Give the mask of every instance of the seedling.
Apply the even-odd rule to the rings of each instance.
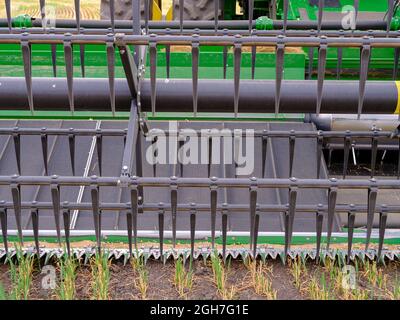
[[[149,280],[149,276],[148,271],[145,266],[145,261],[144,256],[140,256],[140,257],[131,259],[131,264],[133,268],[135,275],[134,284],[135,282],[135,287],[139,290],[141,297],[143,300],[147,299],[148,284]]]
[[[2,283],[0,281],[0,301],[7,300],[7,296],[6,291]]]
[[[12,259],[8,259],[10,267],[10,270],[12,286],[10,297],[13,300],[26,300],[29,298],[29,294],[30,288],[32,281],[33,263],[34,261],[32,256],[25,255],[20,247],[16,245],[16,254],[17,260],[16,264]]]
[[[59,260],[60,278],[60,282],[58,290],[57,295],[60,300],[74,300],[75,296],[75,288],[76,272],[78,265],[76,258],[70,257],[65,256]]]
[[[110,268],[111,260],[108,259],[108,254],[105,252],[96,253],[95,257],[91,259],[92,277],[92,298],[95,300],[108,300],[109,296]]]
[[[183,261],[182,257],[178,257],[180,258],[175,262],[175,267],[174,284],[177,290],[180,297],[186,297],[187,293],[192,289],[193,281],[193,275],[192,260],[190,260],[189,270],[187,271],[186,271],[184,262]]]
[[[300,257],[297,257],[297,258],[293,260],[289,260],[289,262],[290,272],[293,278],[294,286],[295,284],[296,288],[300,290],[301,286],[301,282],[302,276],[306,275],[307,271],[305,263]]]
[[[267,267],[264,263],[260,262],[258,265],[256,260],[247,264],[250,271],[251,276],[252,284],[256,293],[260,295],[264,296],[269,300],[276,300],[277,296],[277,292],[273,289],[271,279],[270,281],[270,276],[272,273],[272,267]]]
[[[219,257],[217,253],[211,254],[211,263],[213,272],[213,276],[214,282],[217,287],[218,292],[222,298],[222,299],[227,300],[232,300],[236,295],[237,289],[233,286],[228,287],[227,280],[227,273],[229,273],[230,267],[230,259],[225,267],[223,263]]]
[[[309,283],[308,291],[311,299],[314,300],[330,300],[332,299],[331,295],[331,291],[329,287],[327,286],[326,279],[324,274],[321,274],[320,279],[319,281],[317,276],[313,277],[312,277]]]

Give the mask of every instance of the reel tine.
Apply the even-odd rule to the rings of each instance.
[[[18,127],[15,127],[14,130],[15,131],[13,134],[14,148],[16,157],[16,161],[17,165],[18,174],[21,175],[21,148],[20,135],[18,132]]]
[[[324,0],[319,0],[318,3],[318,23],[317,21],[318,27],[318,34],[320,34],[322,26],[323,13],[324,5]]]
[[[167,79],[170,79],[170,69],[171,61],[170,63],[171,57],[171,47],[170,45],[166,45],[166,52],[165,50],[166,58],[166,69]]]
[[[74,112],[74,108],[75,110],[74,103],[73,82],[73,50],[71,41],[70,36],[71,38],[71,34],[67,34],[65,39],[64,42],[64,54],[66,70],[67,81],[68,89],[68,97],[70,106],[70,110],[73,115]]]
[[[376,163],[378,147],[378,140],[375,136],[373,139],[372,137],[372,141],[371,158],[371,178],[373,178],[375,174],[376,167]]]
[[[55,224],[58,242],[61,246],[61,241],[60,220],[60,187],[58,184],[52,183],[51,188],[51,195],[53,208],[53,212],[55,220]]]
[[[288,247],[289,249],[292,241],[294,221],[296,209],[297,195],[298,191],[297,187],[291,187],[289,191],[289,228],[288,237],[289,243],[288,242]]]
[[[138,190],[138,186],[136,184],[132,184],[130,190],[131,205],[132,213],[132,218],[133,236],[133,240],[135,249],[137,249],[137,237],[138,233],[137,226],[138,204],[139,198]]]
[[[355,11],[355,30],[357,27],[357,22],[359,10],[359,0],[354,0],[354,4],[353,4]]]
[[[250,250],[252,249],[254,244],[253,241],[254,237],[255,221],[256,212],[257,204],[257,187],[256,185],[252,185],[249,190],[249,194],[250,214]],[[256,179],[252,177],[252,184],[256,183]]]
[[[46,27],[45,24],[46,15],[45,8],[46,7],[45,0],[39,0],[40,11],[42,22],[42,27],[44,28]]]
[[[194,255],[195,239],[196,221],[196,209],[195,204],[192,204],[192,208],[190,216],[190,232],[191,250],[191,261],[195,260],[194,259]]]
[[[275,117],[278,117],[280,111],[281,89],[283,77],[284,60],[285,46],[283,42],[279,42],[277,43],[276,52],[276,74],[275,101]],[[283,38],[279,36],[277,37],[281,40],[283,40]]]
[[[239,109],[240,79],[241,66],[242,52],[242,47],[240,43],[235,43],[234,48],[234,110],[235,118],[239,117],[238,116]]]
[[[257,49],[257,47],[256,46],[252,46],[251,49],[251,72],[252,80],[256,79],[255,78],[256,61]]]
[[[64,202],[63,216],[64,226],[65,241],[66,243],[67,253],[69,257],[71,256],[70,243],[70,209],[67,208],[68,202]]]
[[[75,134],[72,133],[68,135],[69,145],[70,157],[72,172],[73,176],[75,176]],[[70,130],[71,132],[75,129],[71,128]]]
[[[42,133],[41,136],[41,141],[43,160],[45,172],[45,175],[49,176],[48,169],[48,136],[46,133]],[[47,128],[43,128],[42,131],[45,132]]]
[[[115,49],[114,45],[112,41],[108,41],[110,42],[107,42],[107,61],[108,71],[109,83],[109,87],[110,93],[109,91],[111,107],[113,117],[115,117],[116,108],[115,93]],[[113,38],[110,34],[110,40]]]
[[[103,138],[102,140],[102,135],[101,133],[97,133],[96,136],[96,145],[98,161],[99,170],[99,174],[101,177],[103,173],[102,170],[102,144]]]
[[[346,179],[347,172],[347,168],[349,163],[350,149],[351,145],[351,141],[349,136],[346,136],[344,139],[344,144],[343,163],[343,179]]]
[[[154,118],[156,111],[156,81],[157,73],[156,75],[157,61],[157,44],[155,41],[151,41],[149,45],[150,61],[150,72],[151,92],[151,97],[152,115]]]
[[[183,24],[184,8],[184,0],[179,0],[179,19],[180,31],[182,34],[183,30]]]
[[[91,185],[91,198],[93,215],[95,232],[96,237],[97,249],[98,253],[102,252],[101,251],[101,214],[99,206],[99,186],[95,183]]]
[[[20,185],[14,184],[11,185],[11,190],[13,202],[13,206],[16,222],[18,233],[19,241],[22,245],[23,243],[22,223],[21,221],[21,190]]]
[[[214,13],[215,29],[215,33],[217,34],[219,22],[219,0],[214,0]]]
[[[217,204],[217,200],[218,194],[217,187],[213,185],[211,185],[210,192],[210,196],[211,216],[211,231],[212,249],[216,248],[215,247],[215,242],[216,224]],[[215,182],[215,179],[212,181]]]
[[[347,262],[349,265],[351,258],[352,249],[353,239],[354,230],[355,218],[354,205],[352,205],[350,206],[350,210],[348,213],[348,245]]]
[[[387,30],[386,28],[387,33],[389,33],[391,28],[391,25],[394,13],[394,0],[388,0],[388,4],[387,21]]]
[[[286,33],[288,20],[289,3],[289,0],[283,0],[283,32]]]
[[[144,7],[145,25],[145,33],[148,34],[149,32],[149,28],[150,10],[150,0],[144,0]]]
[[[0,205],[2,206],[0,209],[0,222],[2,234],[3,242],[6,253],[8,253],[8,241],[7,224],[8,226],[7,219],[7,208],[3,207],[3,206],[5,203],[5,201],[1,201]]]
[[[313,70],[314,52],[314,47],[310,47],[309,49],[308,47],[308,58],[309,62],[308,67],[308,74],[307,79],[310,80],[312,79]]]
[[[378,189],[375,187],[370,187],[368,191],[368,203],[367,205],[368,209],[367,214],[367,233],[365,249],[367,251],[369,246],[372,230],[375,211],[376,207],[377,195]],[[370,180],[374,181],[376,180],[372,179]]]
[[[51,44],[51,56],[53,72],[53,76],[56,77],[57,77],[57,45],[55,44]]]
[[[85,46],[84,44],[80,44],[79,47],[80,53],[80,57],[81,73],[83,78],[87,77],[86,76],[85,58]]]
[[[293,167],[294,159],[295,147],[296,139],[294,130],[291,130],[292,135],[289,138],[289,177],[292,177],[293,173]]]
[[[253,26],[254,8],[254,0],[248,0],[248,6],[249,24],[249,32],[250,36],[252,34]]]
[[[172,227],[173,248],[174,247],[176,246],[176,241],[177,221],[177,192],[178,194],[177,185],[175,184],[171,184],[171,207]]]
[[[323,136],[320,135],[320,132],[318,132],[317,143],[317,179],[319,179],[320,175],[322,159],[323,151]]]
[[[110,19],[112,32],[114,35],[115,31],[115,0],[110,0],[109,8],[110,12]]]
[[[268,137],[263,136],[262,139],[262,175],[263,179],[265,177],[266,169],[267,156],[268,144]]]
[[[319,203],[318,208],[316,215],[316,235],[317,233],[316,242],[316,262],[318,263],[319,261],[321,244],[322,234],[323,224],[323,220],[322,205],[320,204]]]
[[[253,235],[254,233],[253,246],[253,257],[255,261],[257,258],[257,249],[258,237],[259,231],[260,215],[257,213],[255,216],[254,228]]]
[[[227,234],[228,220],[227,209],[225,208],[222,213],[222,247],[223,245],[222,252],[223,260],[225,263],[226,257],[226,252],[227,238]]]
[[[197,117],[198,103],[198,90],[199,68],[199,43],[196,41],[197,35],[193,35],[194,39],[192,43],[192,77],[193,99],[193,111],[194,117]]]
[[[382,257],[382,252],[385,236],[385,232],[387,224],[387,218],[388,216],[387,209],[386,205],[382,205],[382,209],[380,213],[379,224],[379,243],[378,247],[377,260],[380,261]]]
[[[74,0],[75,9],[75,13],[76,25],[78,33],[80,32],[80,17],[81,19],[80,10],[80,0]]]
[[[332,187],[329,189],[328,198],[328,208],[327,235],[327,249],[329,249],[332,232],[333,228],[333,224],[337,199],[337,187]]]
[[[289,213],[290,212],[286,211],[284,213],[284,220],[285,238],[285,242],[284,251],[285,257],[287,257],[289,249],[289,245],[290,241],[289,238],[290,229],[289,224]]]
[[[29,108],[33,116],[34,112],[33,94],[32,87],[32,64],[31,49],[31,45],[28,40],[24,39],[21,42],[22,52],[24,67],[24,73],[27,92]],[[22,35],[26,36],[29,34],[24,34]]]
[[[341,76],[342,69],[343,55],[343,48],[339,47],[338,49],[337,47],[337,71],[336,69],[337,75],[337,80],[340,80]]]
[[[317,100],[316,113],[318,117],[319,115],[321,110],[323,91],[324,82],[326,69],[327,49],[328,47],[326,43],[322,41],[318,51],[318,70],[317,91]],[[321,37],[325,41],[326,41],[326,37]]]
[[[5,0],[5,7],[6,11],[7,21],[9,32],[10,34],[12,31],[12,25],[11,8],[11,0]]]
[[[127,234],[128,240],[129,256],[132,257],[133,253],[132,246],[133,248],[133,241],[132,237],[133,231],[133,215],[131,210],[128,210],[126,214],[127,222]]]
[[[359,92],[358,111],[358,115],[357,117],[359,121],[363,109],[365,94],[365,89],[366,83],[368,76],[369,63],[371,55],[371,46],[368,44],[364,44],[362,49],[361,52],[361,61],[360,71]]]
[[[40,254],[39,235],[39,218],[38,209],[36,208],[32,208],[31,213],[32,226],[34,237],[35,246],[38,260],[40,260]]]
[[[155,136],[152,140],[152,153],[155,158],[156,156],[156,151],[158,154],[158,151],[155,146],[156,142],[157,144],[158,138]],[[157,175],[157,165],[155,161],[154,162],[152,166],[153,172],[153,177],[156,177]]]
[[[223,49],[223,79],[226,79],[227,77],[227,68],[228,54],[228,50],[227,46],[224,46]]]
[[[212,157],[212,150],[213,146],[212,141],[213,140],[210,136],[208,139],[208,177],[210,177],[211,173]]]
[[[351,143],[351,138],[348,136],[347,135],[344,139],[344,152],[343,169],[343,179],[346,179],[347,172],[348,168],[348,164],[350,151]]]
[[[159,226],[159,245],[161,261],[164,262],[163,252],[164,236],[164,225],[165,211],[163,207],[163,203],[160,203],[159,206],[158,222]]]

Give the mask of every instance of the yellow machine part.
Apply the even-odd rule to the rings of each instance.
[[[152,20],[155,21],[159,21],[163,20],[163,10],[165,13],[164,5],[163,8],[160,8],[157,1],[155,0],[153,0],[153,9]],[[171,1],[171,4],[168,10],[166,11],[165,18],[166,21],[172,21],[173,19],[173,6]]]

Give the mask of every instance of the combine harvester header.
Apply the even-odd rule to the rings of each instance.
[[[115,255],[129,257],[138,251],[163,259],[180,254],[193,257],[219,250],[222,256],[280,257],[306,255],[315,258],[338,254],[347,261],[359,256],[395,259],[400,253],[397,249],[384,249],[385,237],[397,245],[400,235],[387,226],[399,225],[400,203],[383,203],[379,194],[400,191],[400,159],[396,175],[383,179],[376,175],[377,151],[391,149],[400,154],[397,116],[400,112],[398,69],[400,53],[399,15],[395,1],[305,1],[241,1],[243,16],[232,12],[231,1],[213,1],[203,8],[202,20],[184,20],[195,4],[191,0],[178,0],[163,20],[155,21],[149,17],[161,18],[161,1],[133,1],[129,5],[130,20],[119,20],[121,1],[103,1],[101,6],[108,6],[106,20],[82,20],[79,1],[75,1],[75,20],[55,20],[52,26],[47,25],[45,1],[40,1],[41,18],[12,17],[12,1],[5,0],[7,18],[0,21],[0,148],[0,222],[4,247],[0,249],[0,257],[8,253],[10,239],[34,238],[34,254],[62,254],[63,243],[68,254],[86,255],[87,249],[74,248],[72,239],[95,236],[95,250],[99,250],[104,242],[114,238],[127,243],[127,249],[115,248]],[[374,127],[361,131],[350,127],[340,131],[318,129],[314,123],[305,123],[305,118],[318,119],[324,114],[350,114],[361,123],[364,115],[394,115],[390,131]],[[358,141],[363,141],[371,153],[369,180],[348,175],[348,163]],[[330,177],[323,153],[333,140],[343,151],[343,174],[339,177]],[[365,193],[365,197],[355,198],[353,203],[340,203],[341,195],[351,189]],[[60,250],[40,247],[48,238],[59,241]],[[335,248],[333,242],[347,243],[347,251]],[[298,240],[312,247],[293,247]],[[189,247],[176,246],[179,241],[188,241]],[[352,248],[355,241],[363,243],[363,248]],[[156,238],[159,246],[146,246]],[[344,5],[354,8],[341,13]],[[354,229],[359,226],[366,226],[359,232]]]

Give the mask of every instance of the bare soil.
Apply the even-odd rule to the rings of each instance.
[[[220,295],[213,280],[213,272],[209,261],[198,260],[193,263],[194,275],[192,290],[186,292],[186,296],[180,297],[174,283],[175,263],[171,259],[164,264],[159,261],[149,260],[146,265],[149,280],[146,299],[155,300],[187,299],[192,300],[221,300]],[[329,274],[323,266],[308,262],[307,271],[302,277],[302,283],[300,291],[294,285],[293,278],[288,265],[283,265],[279,260],[268,260],[267,264],[272,267],[271,279],[272,287],[276,292],[278,300],[310,300],[309,284],[313,276],[318,280],[321,274],[325,274],[329,286]],[[114,261],[110,267],[109,300],[138,300],[142,299],[141,293],[135,285],[136,274],[130,264],[125,265],[119,261]],[[246,300],[262,300],[266,298],[257,294],[254,289],[249,270],[241,260],[233,260],[227,268],[227,287],[234,287],[236,293],[233,299]],[[368,290],[368,299],[393,299],[394,288],[399,286],[400,272],[400,262],[391,262],[381,267],[385,281],[385,288],[379,288],[370,284],[361,269],[358,278],[358,288],[362,291]],[[76,282],[76,299],[83,300],[92,300],[92,275],[90,265],[80,265],[77,271]],[[44,275],[36,265],[30,290],[30,299],[39,300],[58,299],[56,291],[43,289],[42,282]],[[0,264],[0,281],[7,293],[11,291],[12,287],[9,265]],[[342,299],[334,295],[333,299]],[[56,270],[57,278],[60,270]]]

